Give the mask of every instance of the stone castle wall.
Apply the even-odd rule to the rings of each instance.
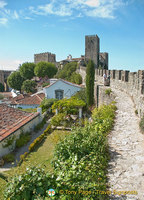
[[[8,76],[10,75],[12,71],[0,70],[0,83],[2,83],[4,85],[5,89],[6,92],[8,90],[7,81]]]
[[[135,109],[137,109],[139,117],[142,117],[144,114],[144,70],[139,70],[138,72],[134,72],[119,70],[107,70],[95,69],[95,83],[98,84],[103,84],[103,75],[104,73],[108,75],[110,75],[110,86],[111,86],[119,90],[125,91],[125,92],[131,96],[133,100],[135,105]],[[79,69],[79,73],[80,73],[83,79],[83,81],[85,84],[86,68],[81,66]]]
[[[34,63],[36,64],[42,61],[47,62],[55,63],[56,61],[56,55],[49,52],[45,52],[47,53],[34,54]]]

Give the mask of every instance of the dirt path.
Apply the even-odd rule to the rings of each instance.
[[[131,99],[126,93],[112,89],[116,95],[117,107],[118,107],[115,126],[113,130],[109,136],[109,142],[110,148],[111,160],[109,164],[109,168],[108,173],[110,189],[113,195],[110,196],[110,199],[119,200],[144,200],[144,135],[140,132],[139,127],[139,119],[135,113],[134,105]],[[114,190],[119,191],[137,191],[138,195],[129,195],[131,194],[123,195],[114,195]]]

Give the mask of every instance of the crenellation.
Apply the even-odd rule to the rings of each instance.
[[[132,97],[136,107],[137,111],[138,109],[138,114],[141,118],[144,114],[144,70],[140,70],[137,72],[129,72],[128,70],[124,71],[120,70],[107,70],[95,69],[95,79],[98,86],[98,83],[103,83],[103,79],[102,74],[105,72],[107,75],[107,77],[110,73],[110,85],[113,87],[124,91]],[[86,68],[83,67],[83,72],[82,74],[80,69],[79,73],[82,75],[83,79],[85,78],[86,74]],[[85,73],[84,75],[84,71],[85,69]]]

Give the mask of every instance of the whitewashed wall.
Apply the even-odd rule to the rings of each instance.
[[[55,98],[55,90],[63,90],[64,92],[64,98],[69,98],[77,92],[81,90],[81,87],[76,86],[67,84],[68,83],[64,83],[64,82],[60,80],[58,81],[49,87],[44,88],[44,91],[46,98]]]
[[[9,153],[14,150],[15,146],[15,140],[14,142],[12,145],[6,148],[3,147],[3,146],[5,143],[6,139],[7,139],[12,136],[16,136],[16,138],[15,139],[19,138],[22,131],[22,129],[24,133],[29,132],[31,132],[37,124],[38,124],[42,121],[43,117],[39,115],[38,116],[23,126],[12,134],[2,141],[0,143],[0,157],[1,157]]]

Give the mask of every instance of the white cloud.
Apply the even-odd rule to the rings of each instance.
[[[23,63],[25,63],[21,60],[0,60],[0,70],[14,70],[18,69],[19,65]]]
[[[2,25],[6,25],[8,21],[8,19],[6,18],[0,18],[0,24]]]
[[[127,5],[127,1],[121,0],[66,0],[61,2],[54,0],[52,0],[49,4],[41,5],[40,4],[37,8],[31,7],[29,7],[29,9],[32,14],[41,15],[49,15],[68,16],[73,16],[75,15],[76,17],[87,16],[93,17],[106,18],[113,19],[116,17],[114,12],[122,6]]]
[[[32,7],[30,7],[30,9],[31,11],[37,13],[35,14],[46,15],[51,14],[51,15],[66,16],[71,16],[72,14],[72,10],[64,4],[62,4],[57,7],[56,8],[55,4],[53,0],[51,3],[44,5],[40,6],[39,5],[37,10],[32,9],[34,8]]]
[[[13,12],[13,19],[19,19],[19,16],[16,10]]]
[[[5,1],[1,0],[0,1],[0,9],[4,8],[7,4]]]

